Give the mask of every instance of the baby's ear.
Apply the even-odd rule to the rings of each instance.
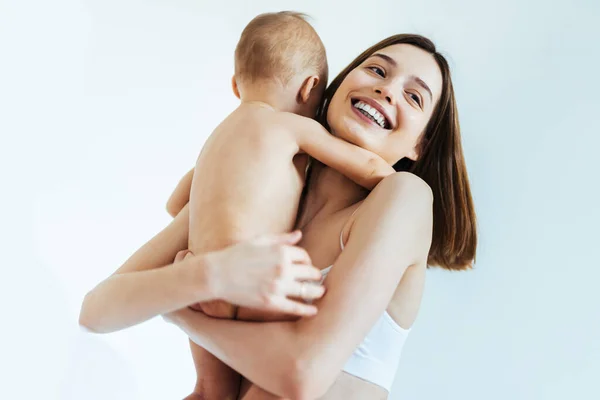
[[[319,76],[313,75],[306,78],[302,85],[300,89],[299,95],[299,99],[302,104],[306,104],[309,100],[311,95],[316,95],[316,89],[320,81]]]
[[[235,96],[239,99],[240,99],[240,94],[239,92],[237,83],[235,75],[232,78],[232,89]]]

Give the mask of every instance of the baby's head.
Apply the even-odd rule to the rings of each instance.
[[[282,12],[261,14],[252,20],[243,31],[235,51],[235,74],[232,81],[234,93],[243,101],[261,101],[271,105],[278,110],[314,117],[327,83],[328,69],[325,48],[314,28],[306,21],[303,14],[286,11]]]

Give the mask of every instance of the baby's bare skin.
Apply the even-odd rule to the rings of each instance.
[[[190,250],[195,253],[217,250],[239,241],[250,239],[260,234],[289,231],[293,226],[300,196],[304,183],[304,173],[299,174],[293,160],[299,149],[289,136],[290,127],[282,126],[279,112],[251,103],[243,103],[218,126],[206,142],[197,160],[190,196]],[[280,136],[279,143],[273,143]],[[304,117],[294,116],[300,120]]]
[[[262,234],[286,232],[291,230],[294,224],[300,196],[304,183],[304,170],[297,167],[294,158],[299,148],[290,138],[289,127],[281,125],[280,112],[252,103],[244,103],[219,125],[206,142],[197,161],[190,197],[190,226],[189,249],[196,254],[218,250],[237,242],[247,240]],[[227,316],[218,311],[228,311],[223,302],[211,302],[202,306],[202,311],[214,317],[233,317],[232,306]],[[294,116],[299,119],[304,117]]]
[[[356,182],[370,189],[384,177],[394,172],[392,167],[375,154],[330,135],[321,125],[311,119],[287,112],[277,111],[264,103],[244,102],[219,125],[207,141],[197,161],[190,194],[190,217],[189,250],[196,254],[219,250],[232,244],[254,238],[260,235],[287,232],[293,228],[305,179],[305,168],[308,161],[307,154],[336,169]],[[202,311],[213,317],[230,318],[235,317],[235,308],[222,301],[215,301],[199,306]]]
[[[281,124],[278,112],[263,106],[251,103],[243,103],[218,126],[206,142],[197,160],[190,195],[190,215],[189,248],[195,255],[221,249],[234,243],[265,234],[290,231],[295,221],[299,201],[305,178],[303,169],[297,167],[294,161],[298,148],[287,133],[289,128]],[[204,349],[190,342],[193,357],[198,378],[194,392],[191,396],[203,395],[207,398],[233,398],[237,395],[240,379],[237,373]],[[235,318],[236,307],[224,301],[219,300],[195,305],[194,306],[210,316],[221,318]]]
[[[206,253],[265,234],[288,232],[293,229],[305,180],[305,170],[309,155],[342,173],[370,190],[384,177],[394,172],[393,168],[377,155],[333,136],[314,120],[293,113],[277,111],[265,103],[255,102],[243,102],[240,106],[222,122],[208,139],[197,160],[190,195],[189,250],[196,254]],[[190,343],[198,377],[195,393],[211,394],[212,398],[228,398],[238,390],[234,389],[237,373],[200,347]],[[238,311],[236,307],[220,300],[192,306],[212,317],[233,319]],[[244,320],[267,321],[298,318],[286,315],[243,309],[239,316]],[[229,390],[225,382],[231,382]],[[223,382],[220,386],[214,382]]]

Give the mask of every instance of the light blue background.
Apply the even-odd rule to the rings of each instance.
[[[598,2],[444,1],[301,1],[206,2],[186,0],[63,1],[0,1],[0,175],[2,184],[0,238],[1,257],[0,306],[4,322],[0,342],[1,399],[158,399],[183,397],[193,386],[193,368],[183,333],[157,319],[120,333],[100,337],[80,332],[76,324],[80,303],[85,292],[113,271],[138,247],[168,222],[164,203],[179,178],[191,167],[207,135],[238,104],[230,89],[235,44],[245,24],[259,12],[292,9],[309,13],[327,48],[332,77],[362,50],[388,35],[411,31],[429,36],[450,59],[459,106],[464,148],[479,220],[480,243],[475,271],[460,273],[430,270],[420,316],[408,340],[390,399],[599,399],[600,350],[598,233],[600,192],[598,182],[600,59]]]

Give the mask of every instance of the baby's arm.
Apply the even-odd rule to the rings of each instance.
[[[166,208],[168,213],[173,217],[177,215],[189,201],[190,193],[194,170],[193,168],[185,174],[180,180],[172,194],[168,199]]]
[[[293,124],[298,145],[301,150],[326,165],[335,169],[359,185],[371,190],[385,177],[395,172],[392,166],[379,156],[372,152],[338,138],[330,133],[317,122],[303,117],[298,117],[298,121]]]

